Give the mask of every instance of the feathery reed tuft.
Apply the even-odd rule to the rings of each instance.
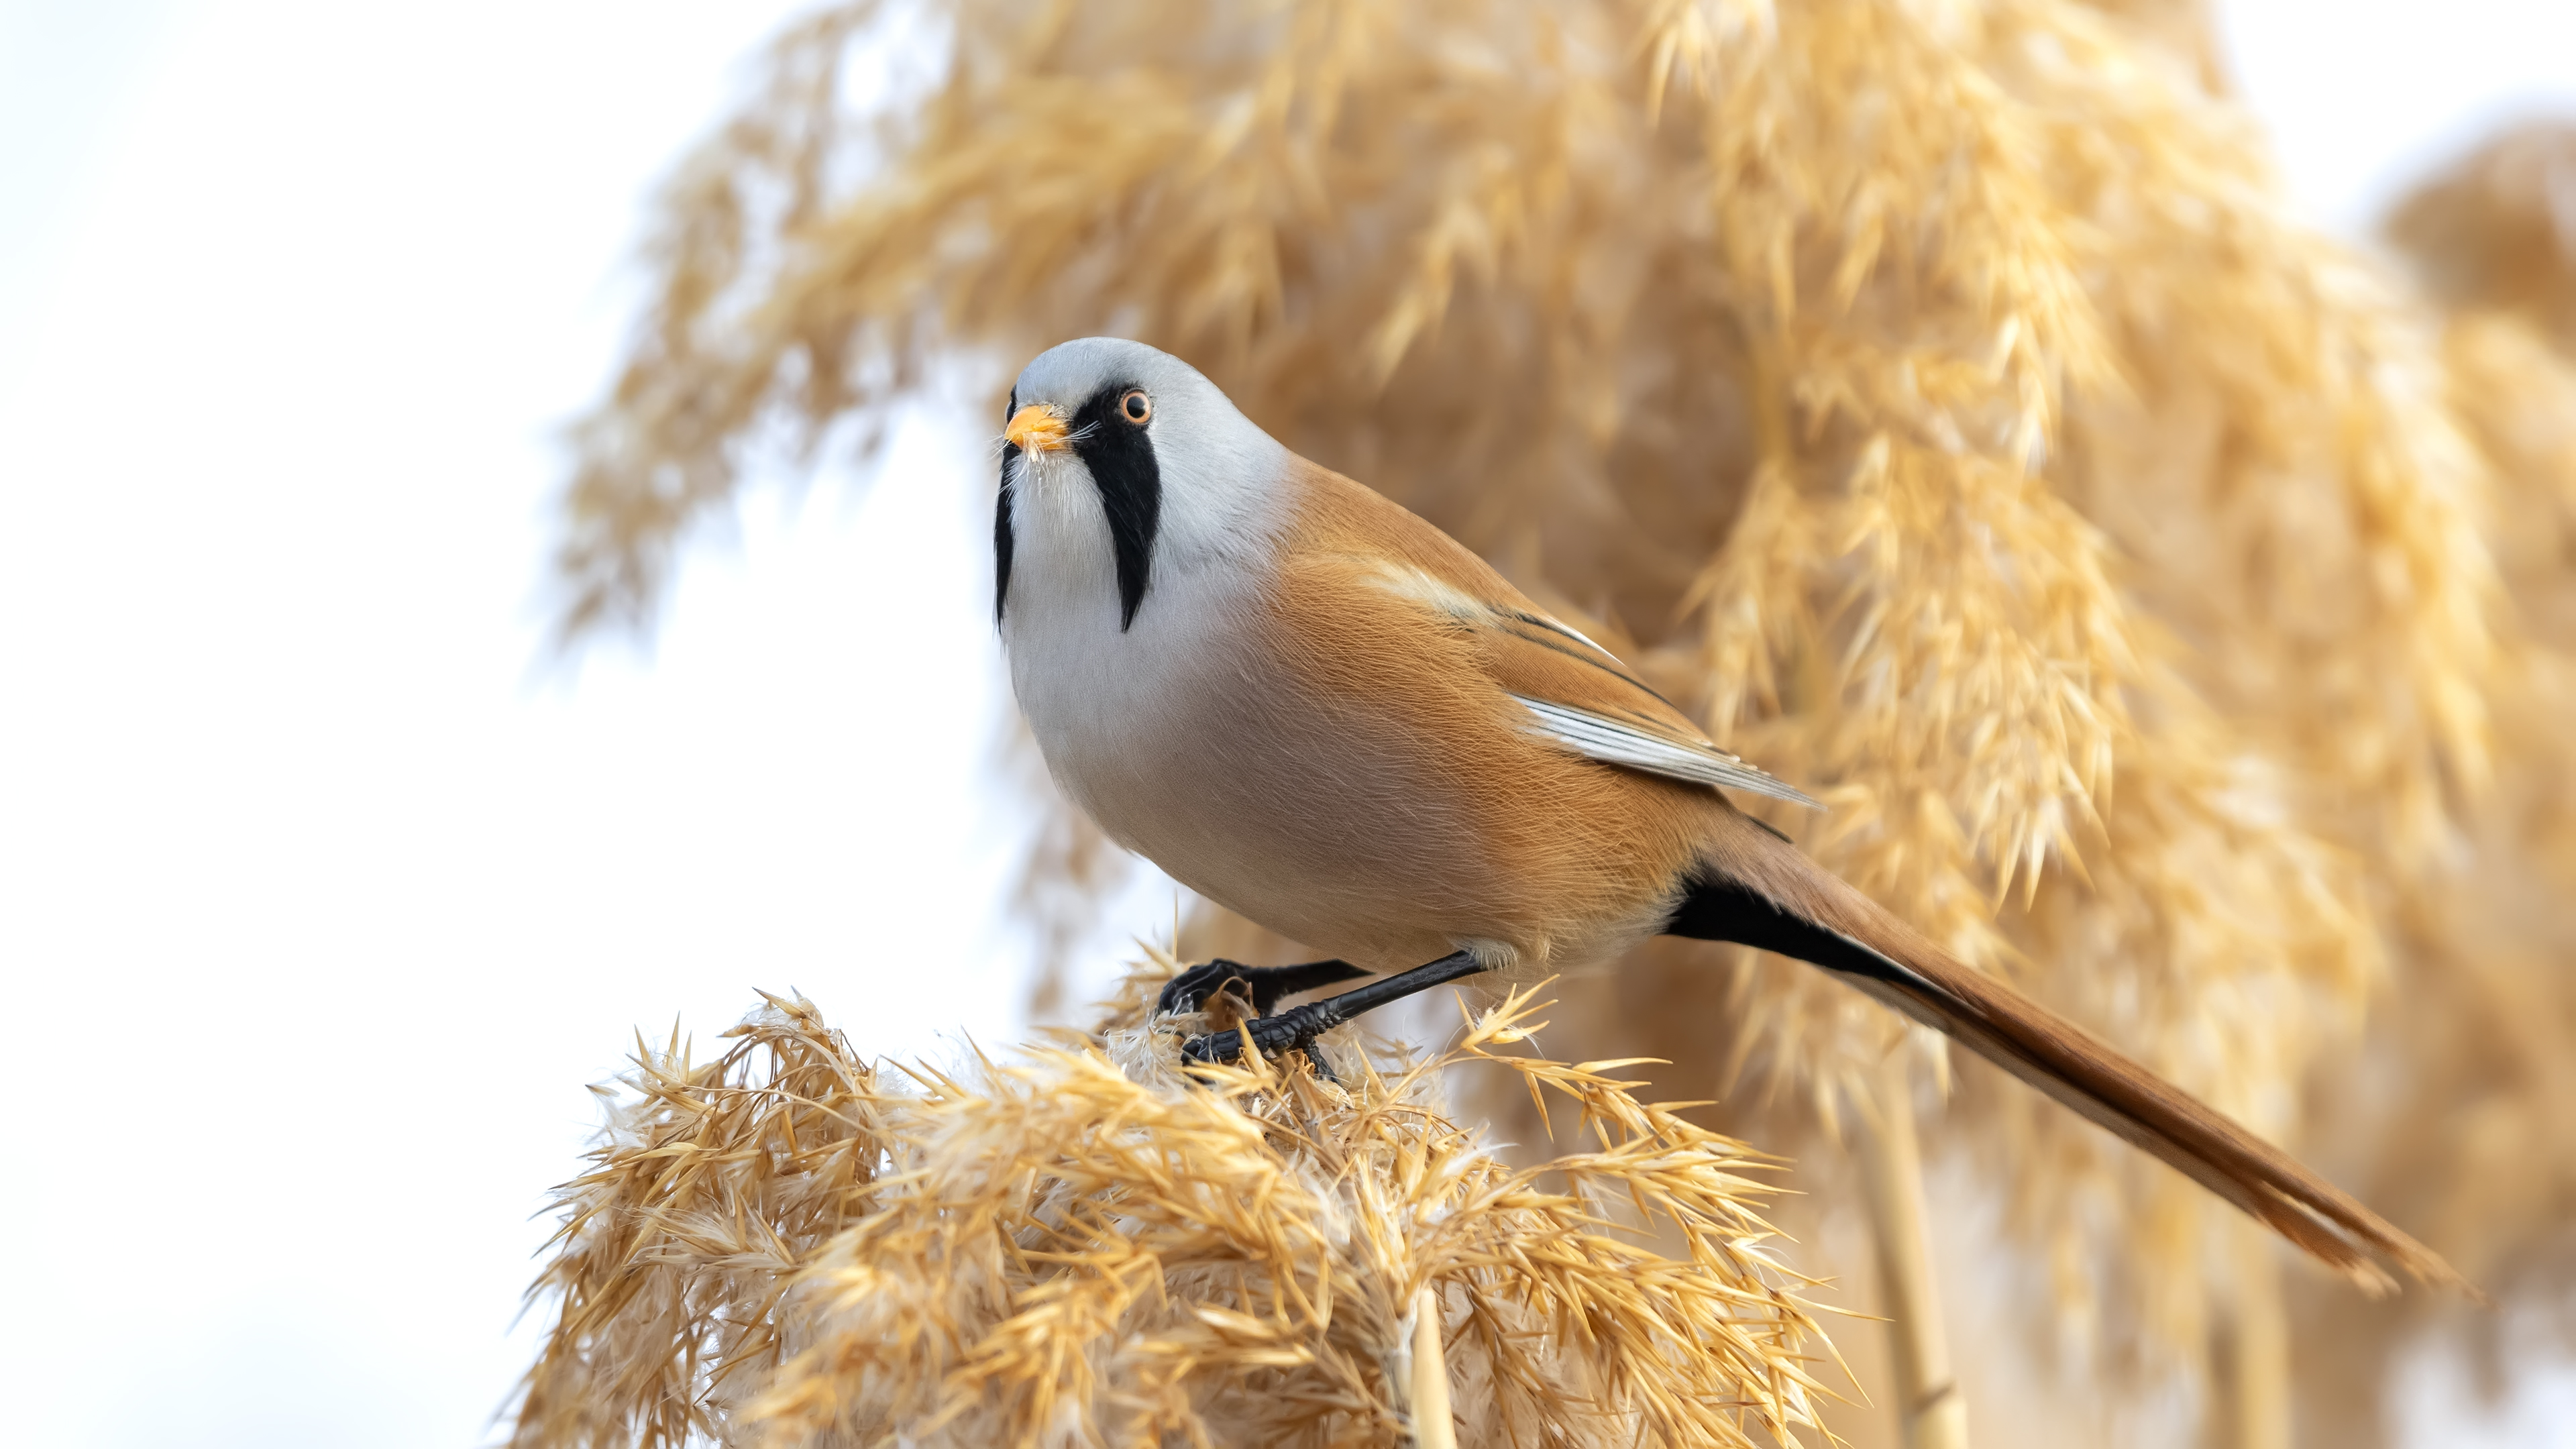
[[[1135,974],[1097,1035],[951,1071],[870,1065],[805,1000],[770,997],[716,1061],[694,1065],[679,1043],[638,1051],[589,1172],[558,1191],[565,1219],[533,1294],[558,1306],[544,1355],[528,1377],[514,1445],[768,1444],[1408,1444],[1417,1344],[1439,1344],[1462,1443],[1769,1445],[1814,1422],[1822,1337],[1792,1275],[1770,1256],[1757,1176],[1776,1164],[1635,1098],[1614,1061],[1572,1065],[1505,1050],[1541,1029],[1525,992],[1476,1017],[1445,1055],[1380,1065],[1354,1052],[1346,1087],[1257,1060],[1184,1082],[1171,1020],[1149,1032],[1145,1007],[1174,964],[1161,957]],[[1566,1154],[1544,1169],[1510,1170],[1439,1109],[1436,1081],[1450,1070],[1494,1071],[1555,1108]],[[1419,1303],[1437,1305],[1436,1338],[1416,1318]]]

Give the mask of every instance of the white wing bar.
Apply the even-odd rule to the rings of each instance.
[[[1516,694],[1511,696],[1531,712],[1538,733],[1590,758],[1680,780],[1747,791],[1821,810],[1820,803],[1785,783],[1711,746],[1693,746],[1589,712]]]

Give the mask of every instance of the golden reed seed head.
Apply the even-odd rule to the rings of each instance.
[[[1157,956],[1132,975],[1098,1034],[945,1071],[866,1060],[803,999],[769,998],[716,1061],[695,1065],[679,1045],[639,1049],[587,1173],[558,1191],[564,1222],[532,1296],[554,1314],[543,1356],[527,1378],[510,1443],[522,1449],[701,1443],[825,1444],[1408,1445],[1421,1302],[1434,1303],[1461,1444],[1742,1446],[1785,1442],[1814,1420],[1831,1354],[1791,1276],[1770,1259],[1759,1179],[1777,1164],[1638,1099],[1611,1062],[1574,1066],[1508,1048],[1538,1028],[1526,994],[1476,1018],[1443,1056],[1348,1071],[1347,1089],[1255,1060],[1191,1085],[1177,1074],[1179,1034],[1146,1031],[1145,1011],[1177,963]],[[1510,1169],[1441,1109],[1439,1080],[1458,1072],[1494,1074],[1557,1107],[1565,1157],[1545,1170]]]

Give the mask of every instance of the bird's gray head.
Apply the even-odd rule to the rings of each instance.
[[[1057,345],[1031,362],[1017,380],[1006,414],[1000,498],[995,526],[997,619],[1007,611],[1014,558],[1041,546],[1057,553],[1090,551],[1104,584],[1113,577],[1121,631],[1132,623],[1159,571],[1196,568],[1253,553],[1277,525],[1289,452],[1239,412],[1221,391],[1190,365],[1147,345],[1117,338],[1086,338]]]

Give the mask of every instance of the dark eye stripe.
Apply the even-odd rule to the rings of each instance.
[[[1073,420],[1071,440],[1100,491],[1111,535],[1120,599],[1122,632],[1131,626],[1150,584],[1151,555],[1158,529],[1161,491],[1157,458],[1145,429],[1135,426],[1110,426],[1134,383],[1115,383],[1095,393]]]

